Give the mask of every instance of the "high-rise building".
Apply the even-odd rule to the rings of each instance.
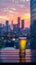
[[[31,52],[31,58],[32,56],[31,62],[36,62],[36,51],[35,53],[36,49],[36,0],[30,0],[30,4],[31,14],[31,20],[30,33],[30,48],[32,49]]]
[[[7,19],[6,21],[6,26],[10,25],[9,24],[9,21]]]
[[[5,32],[4,28],[5,30],[5,25],[3,24],[2,32],[4,33]]]
[[[21,20],[22,25],[22,29],[24,29],[24,20]]]
[[[31,23],[30,30],[31,42],[31,48],[34,48],[32,49],[36,48],[36,40],[35,42],[36,36],[36,0],[30,0],[30,4],[31,14]],[[35,29],[35,30],[34,31],[34,29]]]
[[[0,38],[2,34],[2,24],[0,22]]]
[[[30,0],[30,5],[31,9],[30,7],[31,11],[31,24],[33,24],[33,20],[36,20],[36,0]]]
[[[10,25],[8,20],[6,20],[5,31],[5,32],[9,33],[7,32],[11,32],[11,30]]]
[[[20,17],[18,17],[18,28],[20,28]]]
[[[16,31],[17,31],[17,24],[13,24],[13,30]]]
[[[11,30],[13,30],[13,21],[11,21]]]
[[[10,21],[6,20],[6,32],[8,32],[8,28],[9,22]]]

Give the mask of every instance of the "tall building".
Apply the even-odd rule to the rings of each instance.
[[[13,21],[11,21],[11,30],[13,30]]]
[[[20,28],[20,17],[18,17],[18,28]]]
[[[6,20],[6,32],[8,32],[8,28],[9,22],[10,21]]]
[[[36,0],[30,0],[30,5],[31,17],[31,22],[30,31],[31,43],[31,47],[32,49],[36,48]]]
[[[24,29],[24,20],[21,20],[22,25],[22,29]]]
[[[16,33],[17,29],[17,24],[13,24],[13,29]]]
[[[5,25],[3,23],[3,27],[2,32],[4,33],[5,32],[4,28],[5,30]]]
[[[31,14],[31,20],[30,33],[30,48],[32,49],[31,52],[31,59],[32,57],[31,62],[36,62],[36,51],[35,53],[36,49],[36,0],[30,0],[30,4]]]
[[[0,38],[2,34],[2,24],[0,22]]]
[[[33,20],[36,20],[36,0],[30,0],[30,5],[31,9],[30,7],[31,11],[31,24],[33,24]]]
[[[6,26],[10,25],[9,24],[9,21],[7,19],[6,21]]]
[[[9,22],[10,21],[6,20],[6,30],[7,34],[9,32],[11,32],[11,28],[10,27]]]

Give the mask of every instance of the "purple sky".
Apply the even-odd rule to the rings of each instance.
[[[4,22],[7,18],[10,22],[12,19],[15,20],[14,23],[16,23],[16,21],[15,19],[19,16],[22,18],[24,18],[24,14],[25,16],[29,16],[30,12],[30,0],[0,0],[0,23],[2,21],[3,24]],[[25,21],[25,24],[28,22],[29,18],[28,19],[26,23]],[[28,23],[28,27],[29,25],[31,23]],[[26,26],[27,26],[27,25],[26,24]]]

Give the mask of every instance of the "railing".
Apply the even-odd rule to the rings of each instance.
[[[25,57],[21,58],[20,55],[19,50],[4,50],[0,51],[0,62],[3,62],[1,63],[6,62],[10,62],[14,63],[12,62],[16,63],[19,62],[17,63],[21,62],[20,59],[25,62],[31,62],[35,62],[33,61],[31,60],[34,59],[35,59],[35,61],[36,63],[36,54],[36,50],[32,50],[26,49],[25,53]],[[34,55],[34,53],[35,53],[35,54]]]

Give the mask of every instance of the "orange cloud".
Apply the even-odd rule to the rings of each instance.
[[[26,16],[24,18],[26,19],[30,19],[30,13],[27,13],[23,16]]]
[[[7,20],[9,19],[5,16],[0,16],[0,19],[5,19],[3,20],[7,19]]]

